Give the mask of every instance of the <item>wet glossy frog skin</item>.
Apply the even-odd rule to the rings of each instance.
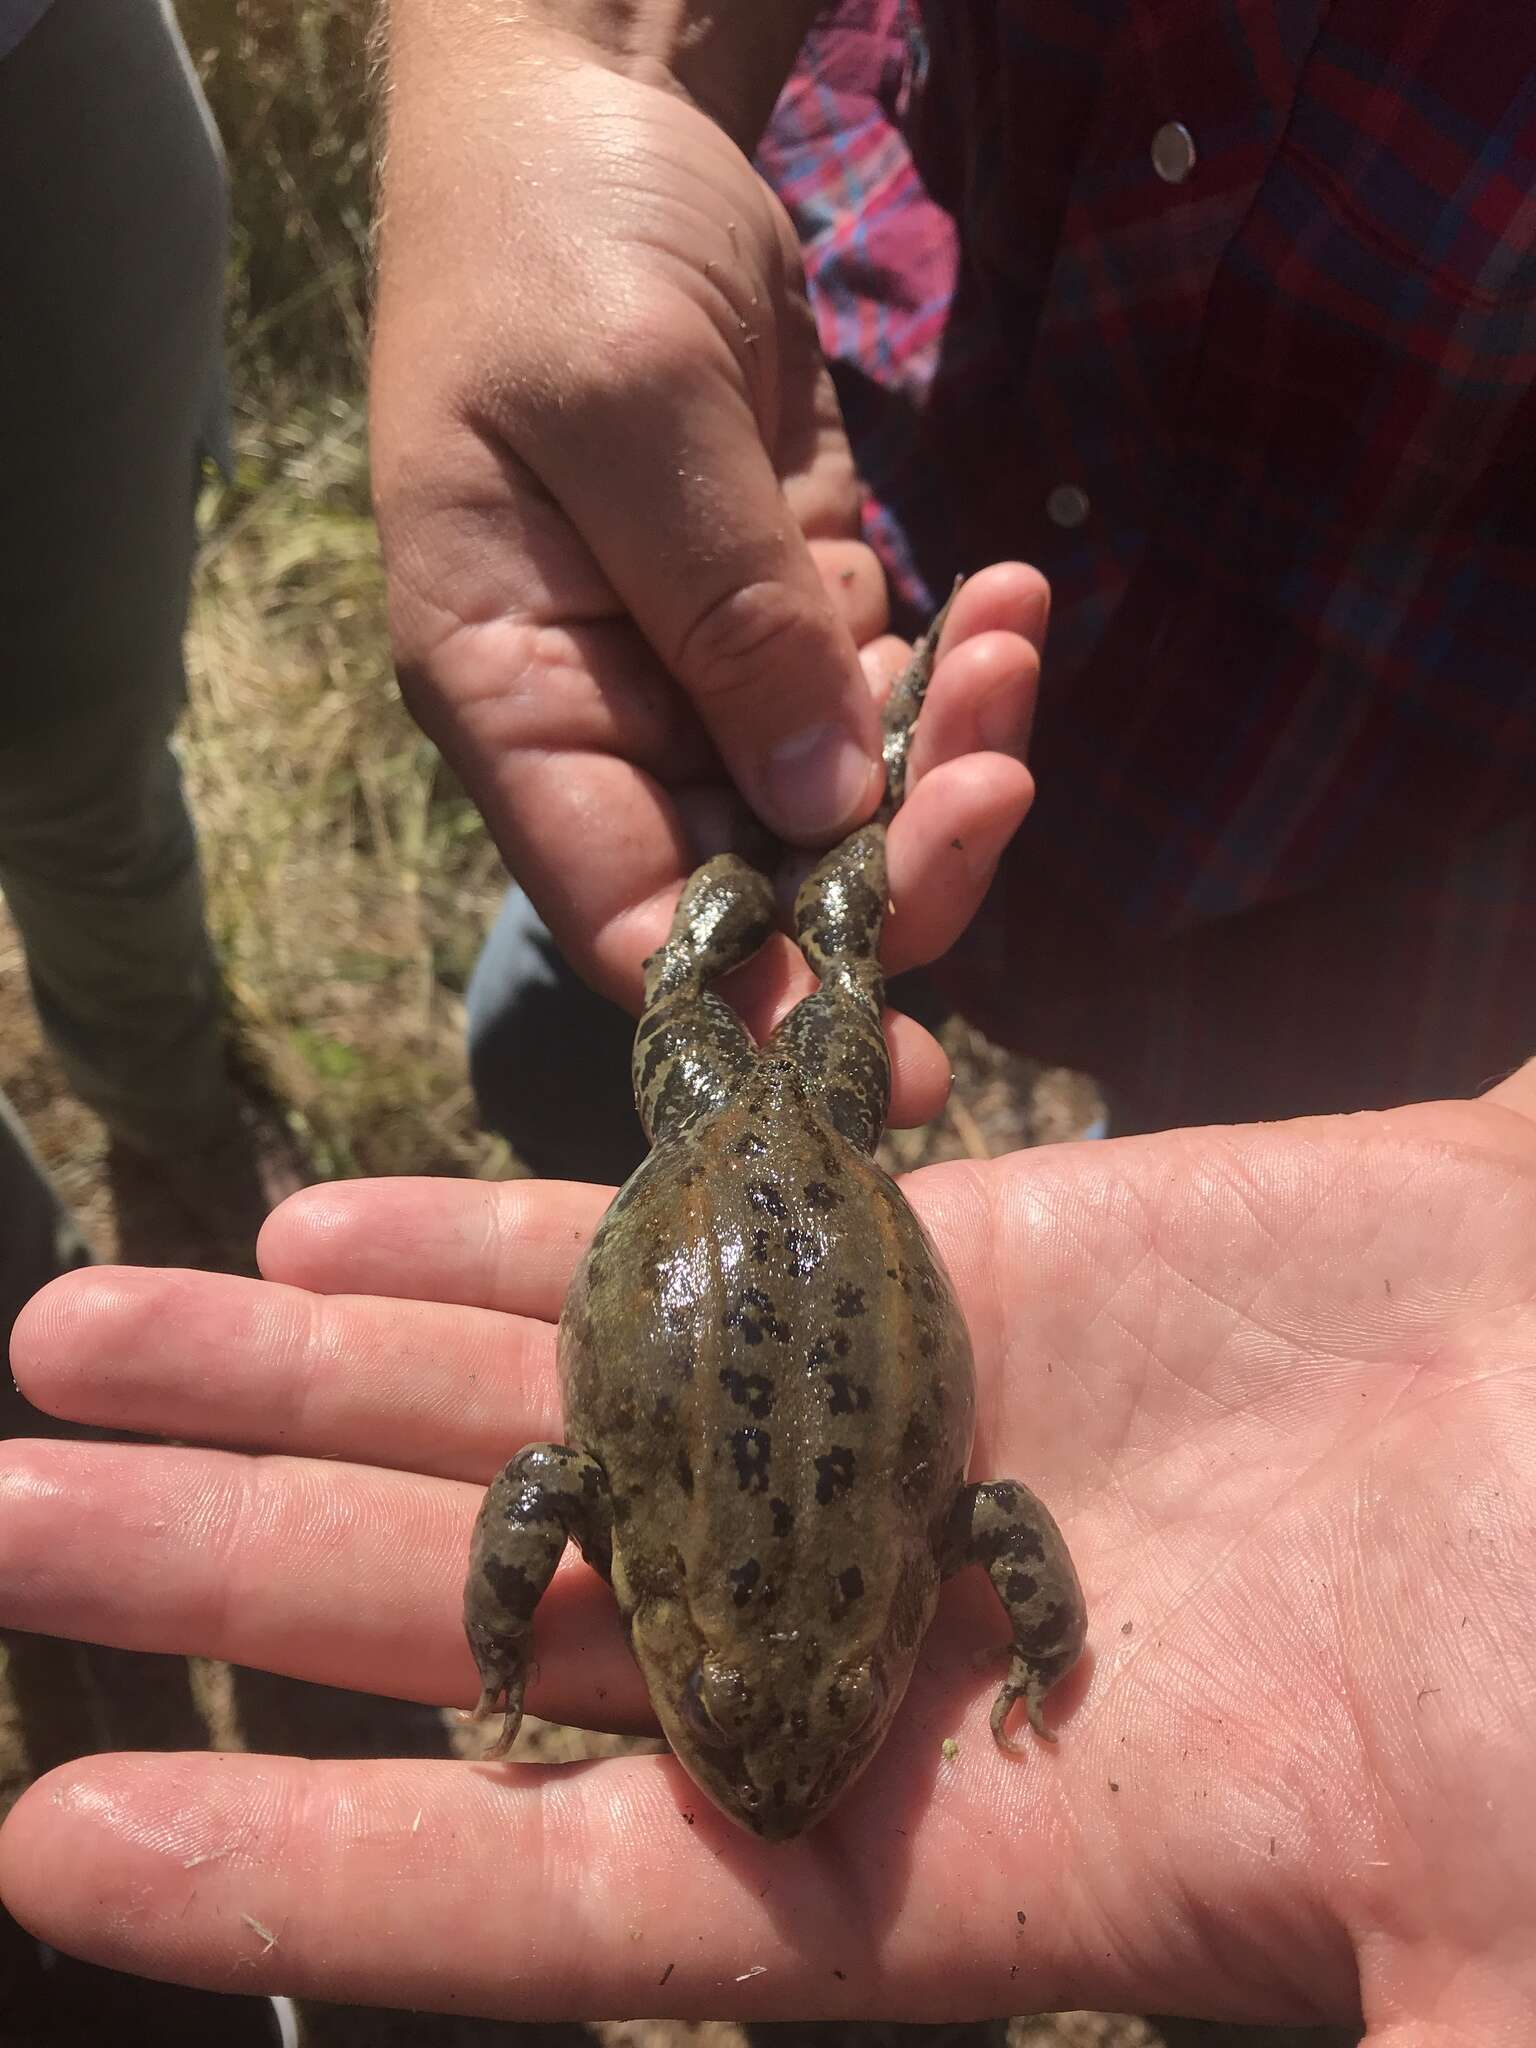
[[[965,1485],[974,1408],[971,1344],[946,1276],[903,1194],[870,1157],[883,1129],[890,1086],[877,952],[886,894],[883,821],[861,829],[823,859],[798,894],[795,934],[820,984],[759,1050],[710,983],[756,951],[774,926],[770,884],[734,855],[711,860],[686,886],[666,944],[650,959],[633,1061],[637,1100],[653,1149],[609,1208],[569,1289],[558,1338],[566,1443],[523,1448],[490,1487],[476,1527],[465,1599],[466,1629],[484,1684],[476,1717],[504,1708],[501,1754],[520,1724],[535,1607],[569,1539],[612,1585],[664,1734],[697,1783],[733,1819],[767,1839],[790,1838],[820,1818],[874,1756],[904,1693],[944,1575],[974,1561],[988,1569],[1012,1628],[1011,1664],[991,1717],[1000,1744],[1016,1700],[1042,1735],[1041,1700],[1078,1657],[1086,1628],[1082,1595],[1062,1538],[1047,1510],[1016,1481]],[[888,816],[901,797],[907,744],[937,644],[937,620],[887,707]]]

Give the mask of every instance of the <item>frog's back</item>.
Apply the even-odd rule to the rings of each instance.
[[[609,1211],[573,1287],[561,1328],[561,1373],[568,1431],[607,1471],[614,1504],[615,1585],[625,1606],[681,1598],[701,1631],[719,1643],[751,1630],[815,1651],[890,1640],[897,1650],[916,1646],[936,1598],[938,1532],[964,1476],[974,1418],[971,1357],[963,1320],[914,1215],[890,1179],[813,1111],[791,1063],[768,1059],[729,1105],[653,1152]]]

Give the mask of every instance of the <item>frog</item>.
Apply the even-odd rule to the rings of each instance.
[[[464,1623],[482,1686],[472,1719],[503,1715],[489,1755],[505,1756],[521,1724],[535,1609],[570,1541],[609,1584],[664,1736],[692,1780],[729,1819],[767,1842],[789,1840],[821,1820],[874,1759],[901,1704],[945,1578],[971,1564],[987,1571],[1009,1624],[1008,1670],[990,1712],[999,1747],[1023,1750],[1008,1730],[1016,1704],[1046,1741],[1045,1697],[1076,1663],[1087,1633],[1084,1596],[1061,1530],[1045,1505],[1018,1480],[967,1481],[975,1417],[974,1366],[967,1326],[939,1254],[896,1182],[875,1162],[891,1094],[879,945],[887,906],[886,827],[904,795],[909,747],[949,607],[945,604],[890,692],[883,715],[886,794],[874,818],[817,861],[794,899],[793,932],[818,984],[759,1046],[713,984],[757,952],[777,925],[773,886],[737,853],[714,856],[687,880],[664,944],[648,958],[632,1065],[636,1102],[651,1150],[606,1210],[567,1290],[556,1342],[565,1441],[522,1447],[492,1482],[476,1520],[465,1592]]]

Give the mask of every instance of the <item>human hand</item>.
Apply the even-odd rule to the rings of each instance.
[[[1536,1649],[1528,1620],[1536,1534],[1536,1065],[1485,1102],[1067,1147],[924,1171],[907,1183],[952,1272],[976,1342],[980,1428],[974,1471],[1023,1476],[1060,1516],[1090,1600],[1089,1657],[1058,1703],[1060,1748],[1006,1758],[987,1733],[999,1616],[980,1573],[953,1581],[883,1752],[828,1820],[796,1843],[765,1847],[712,1812],[669,1758],[645,1756],[566,1770],[189,1755],[88,1757],[28,1792],[0,1838],[0,1888],[13,1913],[48,1942],[106,1964],[200,1983],[526,2018],[599,2012],[933,2018],[1078,2005],[1329,2020],[1365,2010],[1374,2044],[1525,2041],[1536,2009],[1528,1914],[1536,1872]],[[557,1431],[552,1320],[603,1197],[585,1187],[392,1181],[309,1190],[276,1213],[261,1246],[274,1285],[195,1273],[94,1271],[53,1283],[17,1325],[13,1362],[29,1397],[70,1418],[282,1453],[42,1442],[9,1446],[0,1498],[0,1621],[138,1648],[209,1655],[429,1702],[468,1702],[476,1687],[457,1612],[469,1530],[486,1478],[516,1444]],[[603,1727],[645,1727],[648,1711],[606,1588],[573,1559],[544,1600],[535,1712]]]
[[[404,38],[392,83],[373,388],[375,485],[401,683],[416,715],[461,773],[506,857],[568,958],[603,991],[637,1008],[643,959],[663,938],[679,886],[700,858],[729,845],[752,855],[762,825],[796,846],[824,845],[871,813],[880,792],[877,700],[904,652],[888,633],[885,578],[858,534],[854,469],[808,307],[790,222],[737,147],[684,93],[582,57],[579,41],[523,29],[514,43],[435,36],[427,53]],[[891,972],[939,957],[969,922],[1032,794],[1025,752],[1048,599],[1037,572],[1009,563],[978,572],[954,606],[913,752],[911,792],[889,836],[892,914],[883,951]],[[895,1119],[924,1121],[943,1101],[949,1062],[910,1021],[893,1034]],[[759,1033],[811,984],[787,938],[770,947],[730,991]]]

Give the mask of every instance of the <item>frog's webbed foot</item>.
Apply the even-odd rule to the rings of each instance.
[[[479,1722],[501,1710],[503,1727],[489,1754],[504,1757],[518,1734],[530,1664],[533,1614],[569,1540],[575,1539],[590,1565],[606,1576],[611,1563],[611,1503],[605,1473],[590,1455],[562,1444],[528,1445],[507,1464],[488,1490],[476,1523],[464,1596],[465,1629],[481,1680],[482,1692],[468,1719]]]
[[[1025,1486],[1009,1480],[967,1486],[957,1499],[946,1533],[943,1562],[946,1574],[974,1562],[985,1568],[1011,1622],[1010,1670],[992,1710],[991,1729],[1000,1748],[1018,1754],[1022,1746],[1009,1737],[1006,1726],[1014,1704],[1022,1699],[1031,1729],[1048,1742],[1056,1739],[1043,1722],[1043,1702],[1053,1687],[1076,1664],[1086,1634],[1086,1609],[1076,1571],[1053,1516]]]

